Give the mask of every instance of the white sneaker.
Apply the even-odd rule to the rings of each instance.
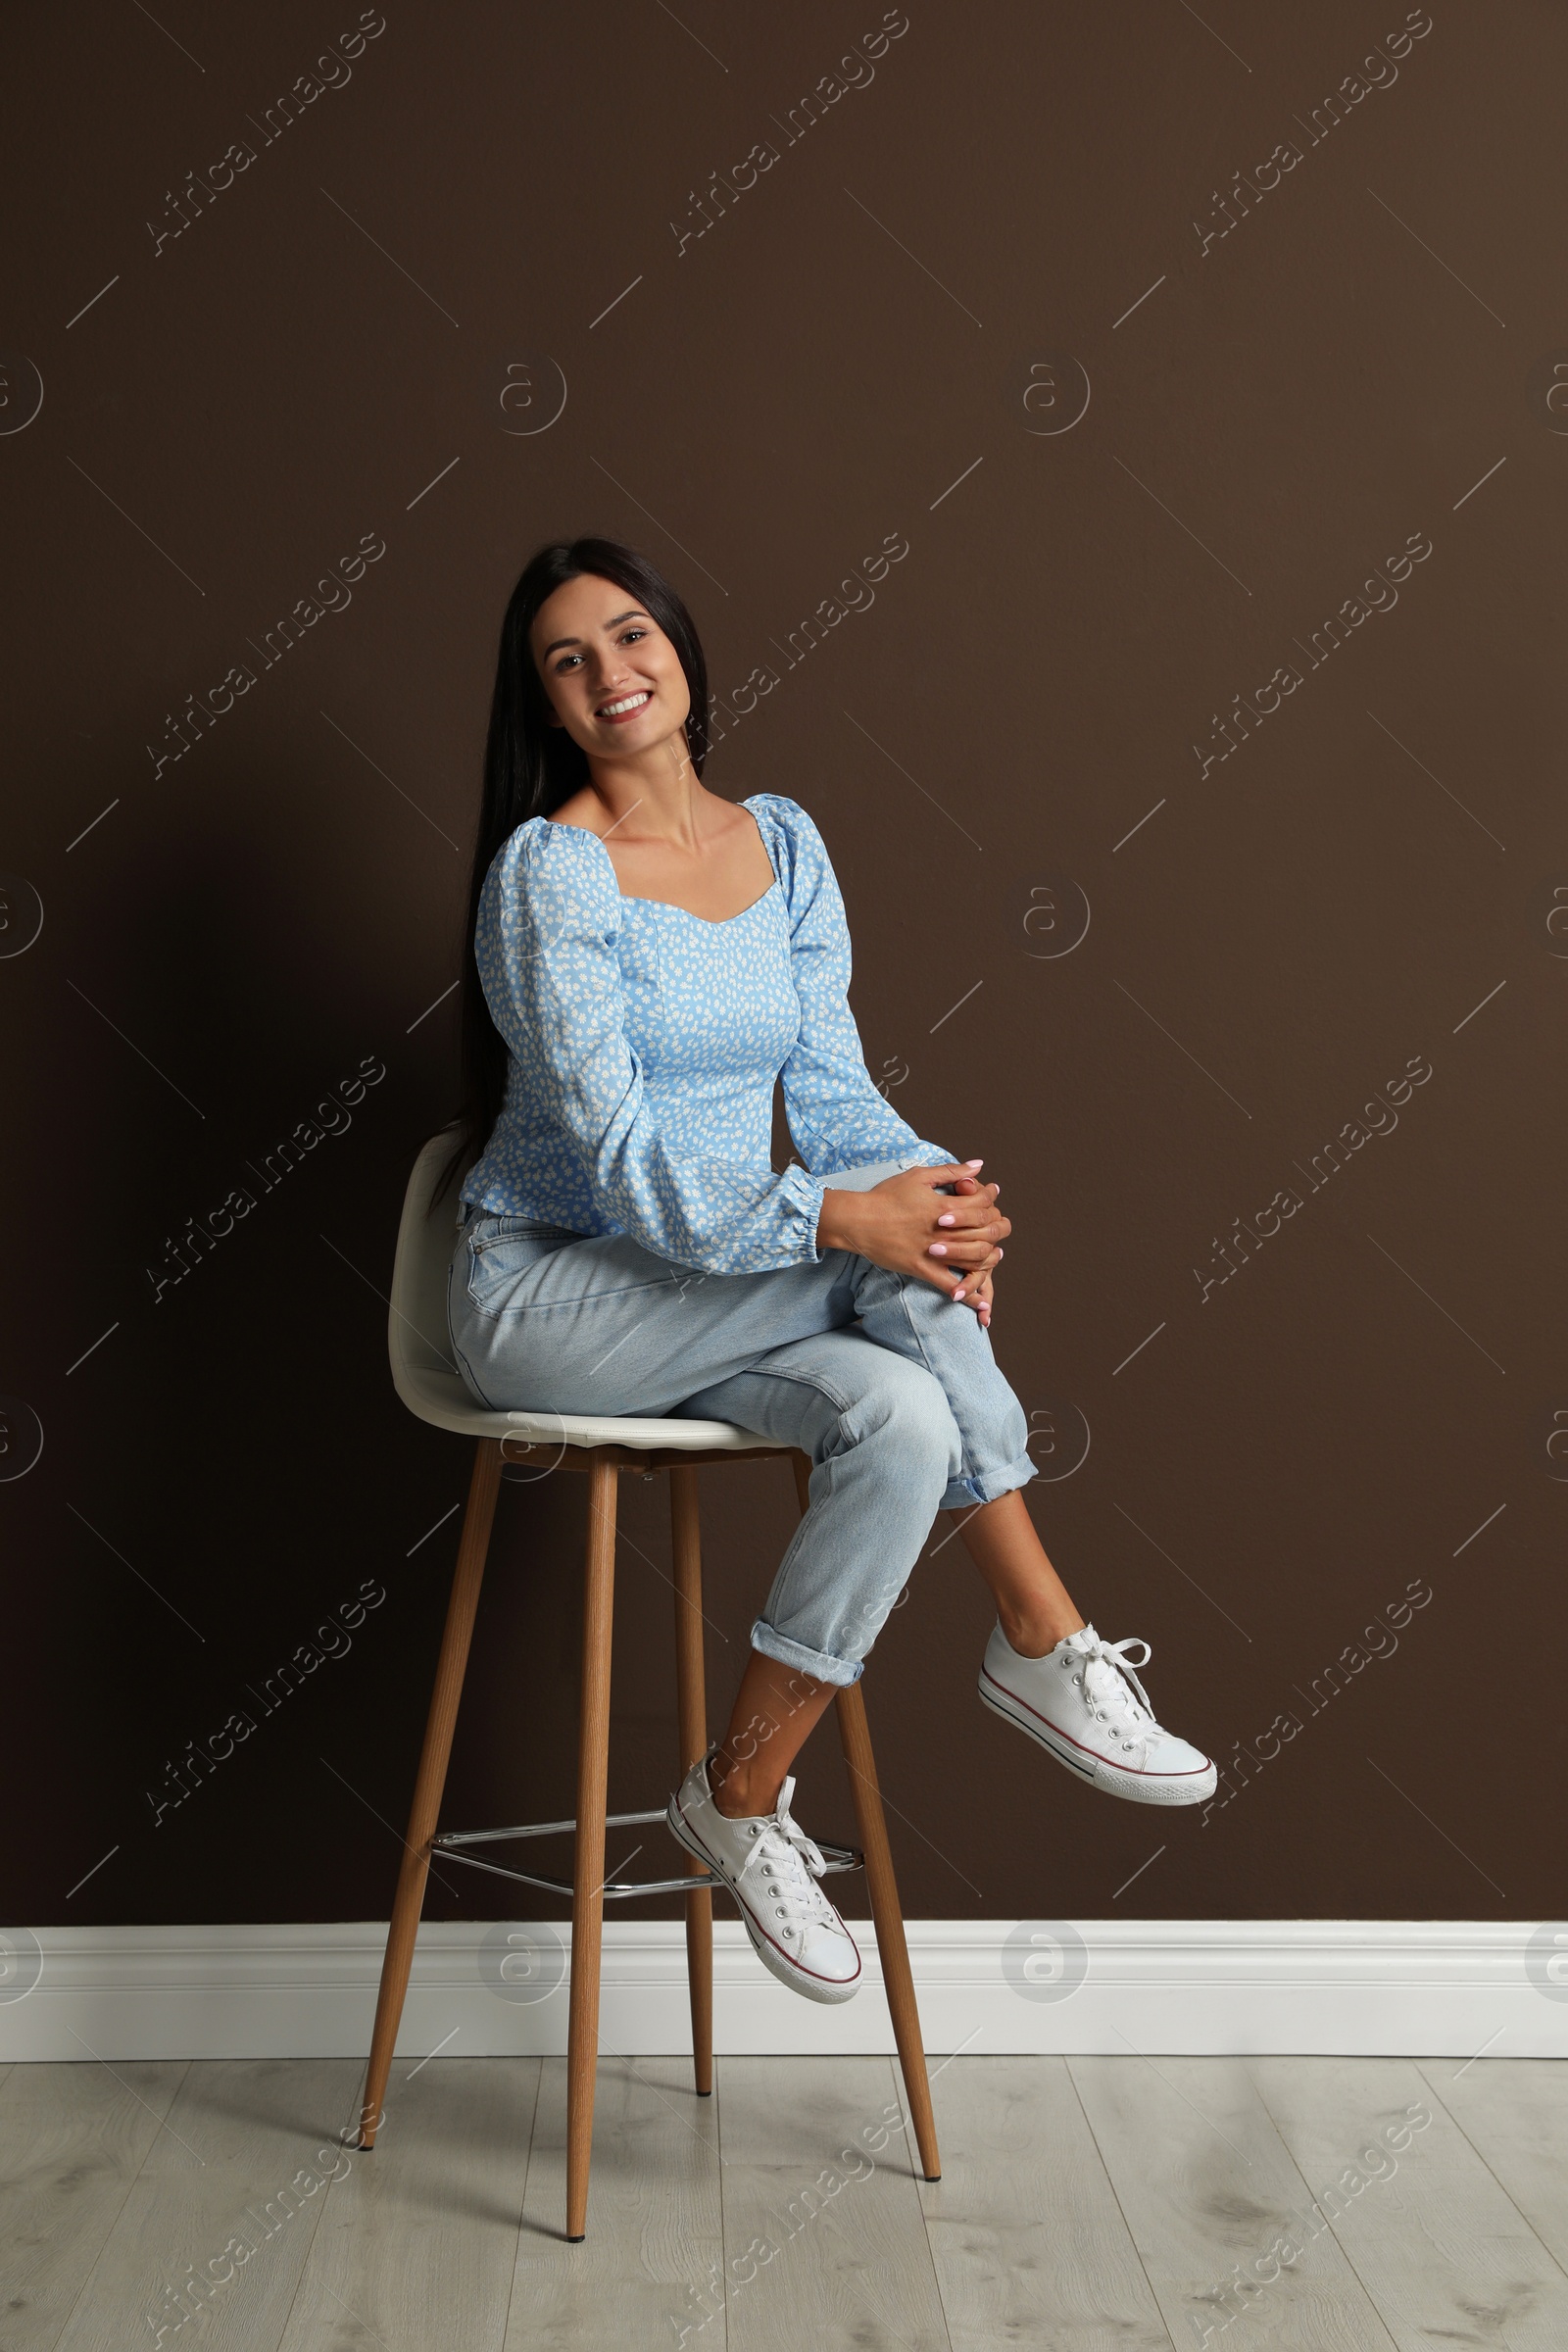
[[[753,1946],[763,1963],[781,1982],[808,1997],[822,2002],[844,2002],[858,1989],[861,1958],[846,1926],[816,1881],[827,1865],[819,1848],[789,1816],[795,1777],[785,1777],[772,1814],[732,1818],[719,1811],[709,1781],[708,1766],[717,1741],[688,1771],[666,1807],[666,1822],[677,1842],[715,1873],[734,1894]]]
[[[1149,1663],[1151,1645],[1140,1638],[1105,1644],[1091,1625],[1065,1638],[1042,1658],[1030,1659],[1014,1651],[998,1622],[991,1636],[979,1675],[979,1696],[989,1707],[1025,1732],[1060,1762],[1099,1788],[1134,1801],[1165,1805],[1200,1803],[1214,1793],[1217,1777],[1214,1763],[1195,1747],[1159,1727],[1126,1653],[1135,1645],[1145,1649],[1141,1667]]]

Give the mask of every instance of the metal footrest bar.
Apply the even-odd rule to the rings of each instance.
[[[573,1819],[466,1833],[444,1833],[434,1837],[433,1845],[446,1849],[466,1844],[538,1836],[574,1830],[576,1825]],[[663,1822],[666,1818],[664,1807],[652,1810],[605,1816],[607,1829]]]
[[[575,1817],[566,1820],[486,1831],[439,1834],[431,1839],[432,1848],[441,1851],[449,1860],[569,1897],[575,1893],[573,1882],[505,1868],[460,1849],[477,1843],[576,1831]],[[725,1882],[707,1870],[664,1879],[616,1884],[612,1873],[601,1889],[605,1900],[653,1893],[687,1892],[707,1886],[723,1886]],[[816,1840],[828,1873],[862,1869],[864,1857],[860,1848]],[[666,1822],[664,1808],[607,1816],[606,1829]]]
[[[722,1886],[724,1883],[709,1873],[694,1873],[662,1880],[615,1884],[614,1880],[607,1880],[601,1890],[604,1899],[663,1892],[687,1892],[709,1886]],[[463,1852],[452,1852],[447,1859],[517,1882],[540,1887],[569,1898],[574,1894],[573,1882],[511,1870]]]

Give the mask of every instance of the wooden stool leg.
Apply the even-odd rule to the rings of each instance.
[[[499,1490],[503,1458],[499,1442],[481,1438],[477,1446],[393,1908],[380,1984],[359,2131],[359,2144],[366,2152],[373,2147],[411,1970],[430,1859],[430,1842],[436,1829]]]
[[[838,1690],[836,1705],[842,1745],[849,1773],[885,1987],[924,2178],[940,2179],[940,2164],[929,2082],[912,1976],[860,1681]],[[798,1496],[803,1515],[808,1502],[809,1460],[798,1450],[793,1456]]]
[[[618,1469],[612,1460],[595,1456],[589,1472],[589,1514],[586,1548],[568,2033],[566,2234],[573,2243],[585,2237],[597,2060],[604,1894],[613,1585]]]
[[[930,2090],[915,1992],[860,1683],[839,1690],[836,1702],[841,1740],[851,1781],[885,1987],[924,2178],[934,2181],[941,2174]]]
[[[698,1485],[695,1466],[674,1466],[669,1471],[675,1604],[678,1732],[678,1779],[706,1752],[707,1744]],[[710,2096],[712,2085],[712,1913],[710,1888],[695,1887],[686,1898],[686,1937],[692,2024],[695,2087],[698,2095]],[[705,1866],[689,1857],[688,1872],[700,1873]]]

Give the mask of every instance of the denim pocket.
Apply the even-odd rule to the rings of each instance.
[[[576,1231],[526,1217],[486,1215],[476,1219],[466,1238],[467,1266],[466,1287],[470,1303],[482,1311],[489,1310],[514,1285],[518,1277],[541,1258],[585,1237]]]
[[[476,1256],[514,1239],[538,1239],[566,1243],[588,1238],[576,1230],[520,1215],[487,1215],[476,1220],[469,1244]]]

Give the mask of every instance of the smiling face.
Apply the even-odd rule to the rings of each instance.
[[[530,647],[554,718],[592,759],[622,759],[648,751],[678,734],[684,756],[684,727],[691,706],[689,688],[675,647],[630,592],[598,575],[583,573],[564,585],[542,605],[530,630]]]

